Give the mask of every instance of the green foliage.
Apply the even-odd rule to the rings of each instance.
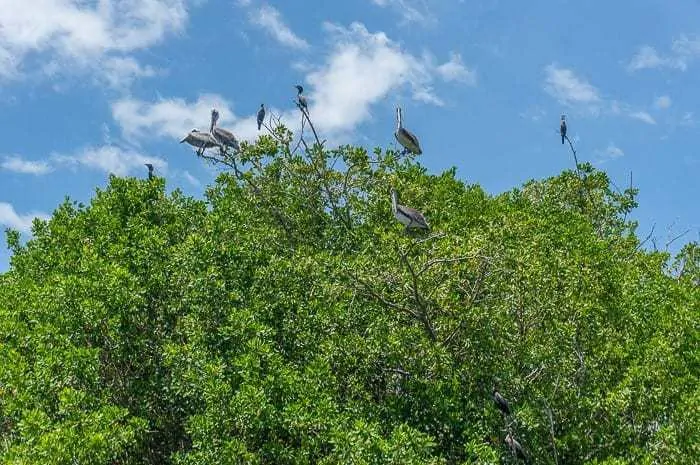
[[[582,177],[571,171],[494,197],[457,179],[454,170],[432,176],[414,160],[393,152],[355,148],[291,150],[292,134],[280,127],[253,145],[242,143],[242,154],[218,160],[231,167],[208,189],[205,202],[165,193],[164,181],[115,178],[86,206],[65,201],[48,221],[34,223],[34,238],[21,247],[17,233],[7,232],[13,253],[11,270],[0,277],[0,455],[3,463],[176,464],[483,464],[516,463],[503,439],[509,430],[524,446],[533,463],[611,464],[698,463],[700,426],[698,245],[688,244],[669,268],[665,254],[643,252],[627,215],[635,206],[635,190],[613,191],[606,174],[582,164]],[[390,187],[398,189],[401,203],[423,210],[431,225],[430,233],[406,233],[391,214]],[[510,402],[513,415],[506,421],[490,398],[493,383]]]

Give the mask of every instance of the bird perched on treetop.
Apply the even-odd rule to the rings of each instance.
[[[260,130],[263,122],[264,122],[265,115],[266,111],[265,112],[264,104],[261,104],[260,108],[257,114],[257,122],[258,130]]]
[[[148,169],[148,179],[153,179],[154,175],[153,176],[153,171],[154,169],[152,164],[148,163],[145,164],[145,165]]]
[[[505,439],[506,444],[510,447],[512,453],[519,459],[522,459],[527,465],[528,460],[524,450],[521,444],[508,433]]]
[[[564,144],[566,136],[567,131],[567,127],[565,119],[565,115],[562,115],[561,118],[560,129],[562,144]]]
[[[398,195],[396,190],[392,188],[391,190],[392,208],[394,215],[398,221],[405,225],[406,231],[407,231],[412,227],[420,229],[428,230],[429,226],[422,213],[415,209],[398,204]]]
[[[212,109],[211,113],[210,128],[210,133],[215,140],[219,143],[221,151],[223,149],[221,146],[231,147],[235,150],[239,151],[239,146],[238,142],[233,133],[227,130],[217,127],[216,127],[219,117],[219,113],[216,109]]]
[[[405,149],[405,153],[409,152],[420,155],[422,152],[418,138],[412,133],[403,127],[402,122],[402,109],[397,106],[397,129],[394,134],[396,139]]]
[[[210,133],[199,131],[196,129],[192,129],[179,143],[187,143],[198,149],[196,152],[198,156],[202,155],[205,149],[218,146],[219,145],[217,141]]]
[[[304,110],[308,112],[308,105],[306,97],[302,95],[304,90],[302,86],[301,85],[297,85],[295,86],[298,92],[297,99],[299,106],[303,108]]]

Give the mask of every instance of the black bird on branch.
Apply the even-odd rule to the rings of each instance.
[[[567,127],[565,119],[565,115],[562,115],[561,118],[560,129],[562,145],[565,143],[566,136],[567,132]]]
[[[297,99],[298,104],[302,109],[308,113],[308,103],[306,98],[303,94],[304,89],[301,85],[297,85],[295,86],[298,92]]]
[[[508,401],[498,392],[494,385],[493,392],[493,399],[498,408],[506,415],[510,415],[510,409]]]
[[[154,169],[153,165],[149,163],[146,163],[145,165],[148,169],[148,180],[153,179],[154,175],[153,173]]]
[[[260,130],[262,125],[263,124],[266,112],[264,106],[264,104],[261,104],[260,108],[257,114],[257,122],[258,130]]]

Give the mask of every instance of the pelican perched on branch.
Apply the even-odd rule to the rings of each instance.
[[[402,126],[402,109],[397,106],[397,129],[394,135],[397,140],[404,148],[406,152],[410,152],[419,155],[422,153],[418,139],[415,135]]]
[[[505,441],[511,450],[511,451],[518,459],[522,459],[526,463],[528,463],[528,460],[524,450],[521,444],[509,434],[505,437]]]
[[[257,124],[258,130],[260,130],[262,125],[263,124],[266,112],[264,106],[264,104],[261,104],[259,110],[257,114]]]
[[[392,204],[392,212],[398,221],[405,225],[407,231],[410,227],[428,230],[429,226],[422,213],[415,209],[398,204],[398,195],[396,190],[392,188],[391,192]]]
[[[301,85],[297,85],[295,86],[298,92],[297,98],[297,102],[300,107],[308,113],[308,103],[306,98],[303,94],[304,89]]]
[[[220,146],[223,150],[223,147],[230,147],[237,151],[239,150],[239,146],[238,142],[233,133],[227,130],[220,128],[216,127],[219,117],[219,113],[216,109],[212,109],[211,114],[210,133]]]
[[[567,126],[565,118],[566,118],[564,114],[561,117],[560,130],[562,145],[565,143],[565,140],[567,132]]]
[[[197,155],[200,156],[202,155],[205,149],[213,147],[219,146],[219,144],[216,140],[211,134],[206,132],[202,132],[196,129],[192,129],[179,143],[187,143],[196,148],[197,148]]]

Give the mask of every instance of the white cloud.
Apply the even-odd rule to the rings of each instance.
[[[462,59],[460,55],[456,53],[450,53],[450,60],[436,68],[437,73],[446,81],[459,81],[471,85],[476,85],[476,72],[469,69],[462,63]]]
[[[626,68],[632,72],[644,69],[667,68],[685,71],[692,62],[700,58],[700,37],[696,36],[682,35],[672,41],[671,48],[668,54],[664,56],[660,54],[655,48],[648,45],[641,46]]]
[[[597,155],[594,161],[595,164],[601,165],[613,160],[623,157],[625,155],[623,150],[611,142],[610,142],[605,149],[596,149],[594,153]]]
[[[151,77],[156,75],[156,70],[149,66],[143,66],[137,62],[133,57],[110,57],[104,61],[102,67],[102,77],[112,88],[128,88],[135,79],[146,77]]]
[[[569,106],[580,105],[595,107],[602,101],[598,90],[584,79],[576,75],[572,70],[564,68],[551,64],[545,68],[546,77],[545,80],[545,91],[555,98],[562,104]]]
[[[383,32],[371,33],[361,23],[353,23],[347,28],[327,22],[324,27],[330,33],[333,43],[332,51],[325,57],[325,63],[312,71],[305,80],[311,85],[309,95],[311,106],[310,111],[322,129],[332,132],[342,132],[351,130],[359,124],[370,117],[370,106],[386,97],[389,93],[407,85],[411,88],[414,99],[439,105],[443,102],[434,94],[430,85],[433,78],[434,69],[424,59],[405,52]]]
[[[201,187],[202,183],[188,171],[185,170],[182,174],[183,174],[183,176],[189,183],[195,187]]]
[[[428,9],[426,2],[422,2],[405,0],[370,0],[376,5],[382,7],[389,7],[397,11],[401,16],[404,23],[419,23],[434,22],[435,18]],[[416,3],[421,3],[421,9],[413,5]]]
[[[274,7],[267,5],[263,5],[250,13],[250,21],[256,25],[263,29],[282,45],[292,48],[299,49],[305,49],[309,48],[309,44],[303,39],[299,37],[285,24],[280,12]]]
[[[27,58],[33,55],[37,56],[44,72],[52,73],[91,70],[100,73],[101,63],[113,71],[115,67],[123,72],[125,63],[131,67],[131,75],[137,77],[142,74],[135,72],[133,58],[128,58],[129,53],[149,47],[160,42],[169,34],[182,30],[187,19],[187,0],[102,0],[96,1],[74,0],[0,0],[0,76],[16,77]],[[131,61],[110,63],[109,59],[122,59]]]
[[[50,172],[54,169],[45,161],[34,161],[26,160],[19,156],[6,156],[0,165],[0,168],[9,171],[25,174],[42,175]]]
[[[635,111],[635,112],[628,113],[631,118],[639,120],[648,124],[654,125],[657,123],[656,122],[652,116],[648,113],[644,111]]]
[[[605,153],[608,157],[613,158],[618,158],[624,156],[624,152],[618,147],[611,143],[610,143],[606,149],[605,148]]]
[[[50,218],[50,216],[41,212],[32,212],[25,214],[18,214],[10,203],[0,202],[0,224],[7,227],[26,233],[31,232],[32,222],[34,218],[38,218],[46,220]]]
[[[146,170],[144,163],[151,163],[156,170],[167,170],[167,162],[159,158],[144,155],[133,150],[127,149],[114,145],[106,145],[97,147],[87,147],[72,155],[53,154],[50,160],[57,165],[76,166],[82,166],[121,176],[126,176],[133,173]]]
[[[666,95],[658,97],[655,101],[653,105],[657,108],[662,109],[666,109],[670,107],[672,103],[672,101],[670,97]]]

